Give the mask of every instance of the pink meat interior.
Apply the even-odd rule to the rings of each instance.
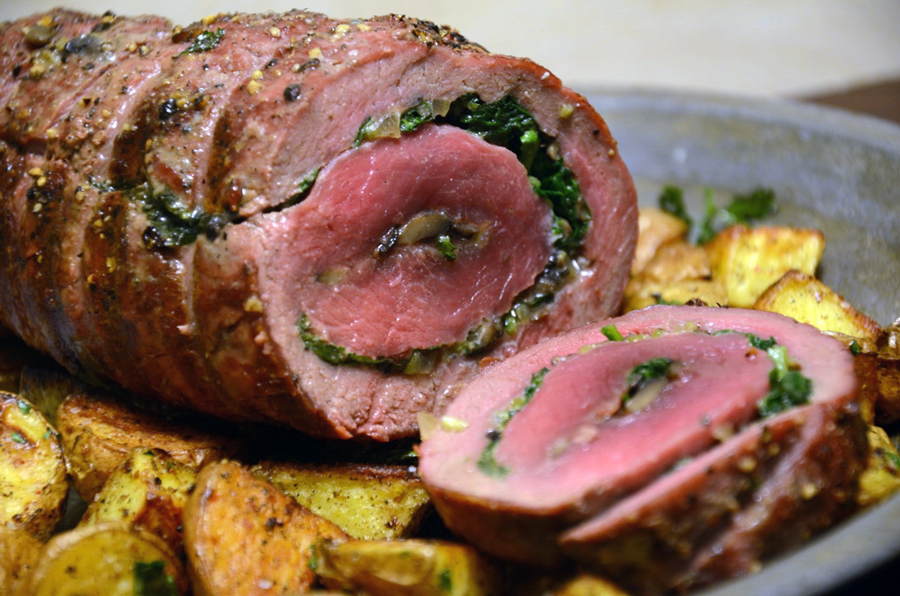
[[[507,312],[517,294],[531,286],[546,264],[550,249],[550,207],[533,192],[526,172],[513,153],[452,126],[427,125],[398,139],[378,139],[342,154],[321,171],[310,194],[270,231],[281,238],[266,280],[280,290],[269,297],[280,313],[295,320],[306,314],[313,332],[331,343],[368,357],[393,356],[464,340],[469,330],[485,319]],[[393,248],[377,258],[374,253],[388,232],[424,213],[439,213],[474,236],[455,242],[455,259],[448,259],[430,242],[420,242]]]

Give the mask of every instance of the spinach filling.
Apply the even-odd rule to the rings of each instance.
[[[533,374],[531,380],[524,390],[521,396],[514,398],[506,409],[495,412],[494,417],[495,426],[487,433],[488,444],[482,452],[477,463],[479,469],[487,475],[497,477],[505,477],[511,470],[496,460],[495,453],[504,431],[513,417],[521,411],[532,399],[542,384],[549,369],[545,367]]]
[[[750,333],[744,333],[750,345],[760,350],[765,351],[773,363],[773,368],[769,375],[770,391],[757,402],[757,411],[760,418],[767,418],[799,405],[808,404],[813,390],[812,380],[793,368],[790,362],[786,347],[778,344],[776,340],[772,337],[765,339]],[[723,330],[716,333],[736,333],[731,330]]]
[[[550,204],[553,215],[553,251],[544,269],[537,277],[533,285],[516,297],[510,311],[499,317],[484,320],[470,330],[465,340],[454,346],[441,346],[422,351],[430,353],[439,350],[447,354],[473,355],[487,348],[506,334],[514,335],[519,325],[533,319],[554,299],[555,295],[574,274],[574,266],[571,254],[581,246],[591,220],[591,215],[573,173],[559,156],[553,138],[539,130],[535,118],[510,95],[492,103],[486,103],[475,94],[467,94],[449,103],[441,100],[423,101],[399,114],[390,114],[378,120],[369,118],[364,121],[357,134],[354,145],[382,137],[398,137],[430,122],[455,126],[478,136],[489,143],[507,148],[515,154],[526,170],[535,193]],[[307,348],[314,351],[327,362],[365,364],[397,371],[406,370],[406,359],[377,358],[373,359],[350,354],[343,348],[332,346],[312,333],[307,322],[301,324],[301,336]],[[471,231],[459,230],[451,224],[446,230],[427,239],[448,262],[457,259],[457,247],[471,236]],[[373,252],[376,258],[384,256],[397,245],[402,229],[399,225],[387,233]]]

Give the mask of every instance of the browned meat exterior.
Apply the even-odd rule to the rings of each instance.
[[[160,400],[229,418],[276,421],[320,436],[390,439],[414,434],[417,410],[441,412],[485,360],[500,359],[555,333],[610,315],[619,305],[637,234],[634,186],[603,121],[589,105],[544,69],[530,61],[491,54],[448,28],[397,16],[339,22],[314,13],[223,15],[180,29],[157,17],[95,16],[56,10],[0,26],[0,315],[5,324],[76,373]]]
[[[551,566],[570,558],[615,579],[637,593],[658,593],[673,589],[683,590],[757,569],[762,559],[796,545],[850,513],[867,448],[851,354],[840,343],[810,327],[776,314],[736,309],[658,306],[587,326],[550,339],[486,370],[463,391],[420,447],[420,474],[449,528],[489,552],[511,560]]]

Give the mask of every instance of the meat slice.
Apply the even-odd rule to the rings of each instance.
[[[297,10],[282,14],[222,14],[182,28],[157,17],[126,17],[55,10],[3,25],[0,127],[0,318],[28,342],[83,376],[158,400],[234,419],[272,421],[327,437],[390,439],[415,434],[417,411],[440,412],[485,362],[504,358],[552,334],[611,315],[620,302],[637,233],[635,189],[606,126],[585,100],[531,61],[490,54],[449,28],[395,16],[350,21]]]
[[[839,343],[810,327],[776,314],[735,309],[658,306],[583,327],[544,342],[486,370],[467,386],[420,448],[420,474],[449,528],[498,557],[551,567],[571,557],[643,594],[687,588],[754,570],[762,559],[796,544],[848,514],[867,447],[857,401],[857,385],[850,353]],[[805,378],[811,385],[786,397],[792,383],[802,388]]]

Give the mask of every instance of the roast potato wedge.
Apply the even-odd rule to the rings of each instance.
[[[195,483],[197,474],[195,470],[174,460],[165,452],[157,449],[149,450],[140,448],[133,451],[112,473],[84,514],[81,524],[96,524],[108,521],[119,521],[152,533],[164,541],[174,553],[181,552],[183,548],[182,524],[184,508]]]
[[[561,587],[547,594],[547,596],[629,596],[629,594],[613,583],[600,577],[586,574],[581,574],[564,583]]]
[[[867,316],[859,312],[840,295],[821,281],[806,273],[791,269],[762,293],[752,306],[754,309],[780,313],[816,327],[823,331],[835,332],[861,339],[876,339],[880,333],[881,329],[878,323]]]
[[[0,594],[9,595],[24,594],[23,582],[31,572],[38,559],[43,544],[23,529],[0,526]]]
[[[202,468],[184,514],[184,540],[194,596],[246,596],[260,594],[306,593],[314,583],[315,546],[324,539],[343,540],[348,537],[340,528],[305,508],[271,484],[259,479],[235,462],[224,460]]]
[[[794,269],[813,276],[821,260],[825,246],[824,234],[818,230],[787,227],[767,226],[752,229],[740,224],[728,227],[705,245],[709,255],[713,280],[720,280],[725,286],[728,306],[750,308],[763,292],[790,270]]]
[[[623,304],[623,312],[627,312],[658,304],[685,304],[693,300],[698,300],[710,306],[727,305],[727,296],[724,285],[715,280],[693,279],[684,279],[677,281],[668,281],[664,282],[650,281],[632,287],[625,297]]]
[[[45,546],[35,567],[25,581],[26,589],[23,593],[32,596],[133,596],[137,594],[187,594],[189,585],[182,564],[159,539],[152,535],[119,522],[108,522],[102,524],[80,527],[54,536]]]
[[[639,231],[631,272],[632,276],[639,275],[653,258],[661,246],[669,242],[686,239],[689,229],[686,222],[658,208],[650,207],[641,207],[639,211],[638,225]]]
[[[419,477],[407,467],[383,465],[358,465],[354,464],[308,465],[286,463],[264,462],[251,468],[253,474],[270,482],[295,499],[302,505],[339,526],[349,535],[358,539],[393,539],[412,535],[418,528],[430,505],[430,499]]]
[[[68,490],[65,461],[57,434],[34,406],[16,394],[0,392],[0,526],[24,529],[40,540],[47,540],[61,518]]]
[[[857,495],[857,503],[863,507],[877,503],[900,489],[900,455],[887,434],[882,428],[870,425],[867,434],[870,446],[870,452],[866,467],[859,479],[859,491]]]
[[[370,596],[487,596],[502,593],[503,575],[494,562],[467,545],[440,541],[411,539],[390,541],[348,541],[340,543],[323,543],[320,548],[320,558],[317,571],[326,584],[359,590]]]
[[[136,448],[165,450],[176,462],[198,469],[204,464],[233,454],[238,447],[236,440],[218,433],[201,431],[194,426],[169,419],[161,415],[142,410],[98,392],[72,394],[59,406],[57,421],[71,479],[79,494],[90,503],[116,467]]]

